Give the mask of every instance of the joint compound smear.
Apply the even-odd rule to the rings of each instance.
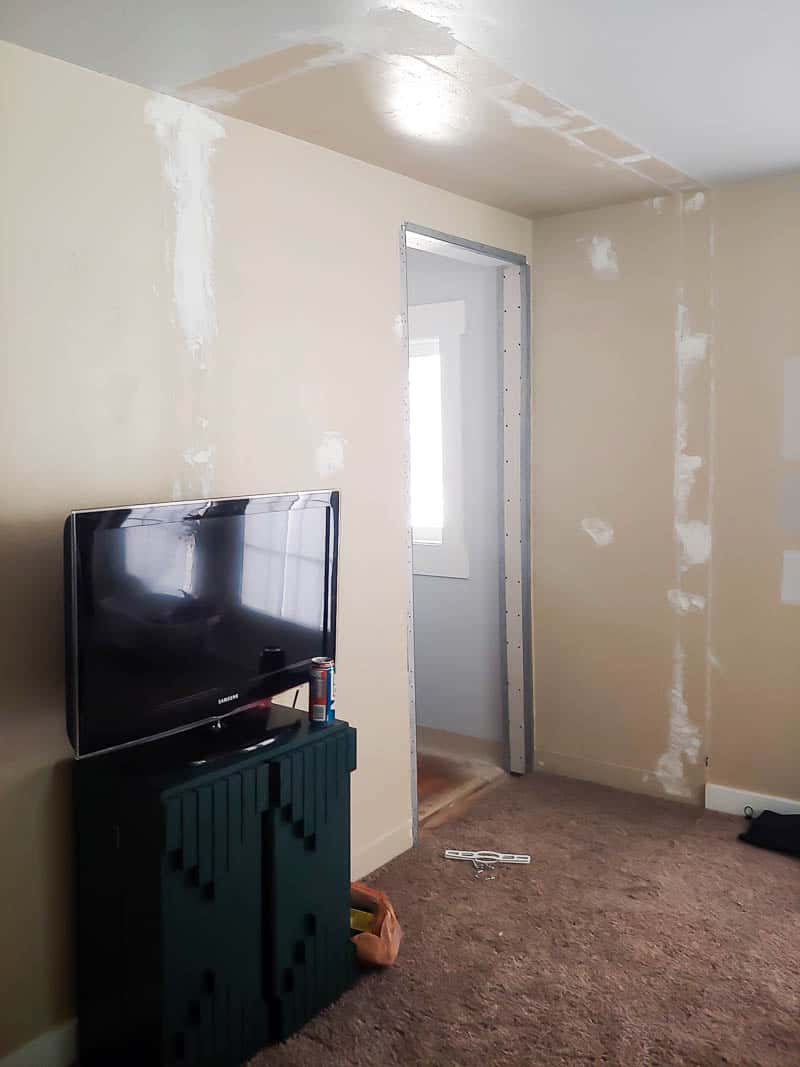
[[[678,613],[682,614],[703,611],[706,604],[706,599],[703,595],[687,593],[679,589],[670,589],[667,594],[667,599],[672,608]]]
[[[327,478],[340,471],[344,468],[346,439],[338,431],[327,431],[323,433],[322,439],[316,450],[316,463],[318,474],[321,478]]]
[[[594,236],[591,241],[589,252],[592,269],[596,276],[604,280],[616,280],[619,276],[619,269],[617,256],[609,237]]]
[[[174,300],[177,320],[189,352],[196,357],[216,330],[213,278],[213,209],[209,178],[209,164],[217,141],[225,136],[224,126],[209,113],[192,104],[161,95],[154,95],[146,105],[146,118],[154,129],[162,149],[164,173],[173,192],[175,204],[174,283]]]
[[[600,518],[584,518],[581,523],[581,527],[592,539],[598,547],[604,547],[610,545],[614,540],[614,532],[612,527],[604,520]]]
[[[702,210],[705,204],[705,195],[701,190],[686,199],[683,206],[685,211],[690,212],[696,212]]]
[[[666,752],[659,758],[655,773],[666,793],[674,796],[691,797],[691,788],[684,775],[684,760],[696,765],[700,749],[700,740],[697,728],[689,719],[688,708],[684,695],[685,689],[684,682],[685,652],[680,640],[676,640],[673,649],[673,660],[672,683],[670,697],[670,723],[669,746]]]

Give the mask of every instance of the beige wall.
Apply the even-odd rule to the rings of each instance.
[[[715,782],[800,800],[800,604],[781,602],[784,552],[800,550],[800,452],[790,460],[784,456],[784,399],[789,431],[797,442],[800,429],[800,394],[797,389],[784,391],[785,362],[800,363],[800,264],[800,174],[777,180],[726,187],[715,194],[716,224],[715,282],[719,368],[717,387],[718,464],[715,509],[713,650],[720,662],[713,674],[713,758],[709,778]]]
[[[335,486],[343,491],[338,647],[340,712],[359,729],[359,768],[353,779],[354,872],[364,873],[410,844],[409,732],[406,639],[408,584],[404,458],[405,357],[394,325],[401,309],[398,227],[407,219],[519,252],[529,252],[529,222],[239,121],[172,112],[144,91],[14,47],[0,46],[0,111],[3,164],[0,170],[2,392],[0,396],[2,516],[0,827],[3,884],[0,893],[0,1055],[70,1015],[68,747],[64,738],[62,680],[61,524],[69,508],[172,498]],[[176,232],[180,265],[176,309],[174,270]],[[177,193],[164,175],[169,164]]]
[[[800,354],[800,306],[796,294],[800,177],[726,187],[701,196],[668,198],[534,222],[534,579],[537,766],[632,789],[701,802],[705,781],[800,800],[798,692],[800,688],[800,606],[780,603],[783,551],[800,548],[800,463],[782,457],[784,360]],[[596,517],[613,527],[613,542],[598,546],[580,524]],[[710,563],[701,562],[705,525],[712,536]],[[800,397],[794,397],[794,416],[800,420]],[[688,543],[683,551],[676,522]]]

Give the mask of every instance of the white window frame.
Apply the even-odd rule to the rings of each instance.
[[[442,381],[442,429],[444,518],[440,542],[435,539],[435,532],[417,528],[412,531],[413,557],[413,574],[418,575],[462,579],[469,579],[469,564],[464,523],[463,408],[461,381],[461,340],[466,330],[466,312],[464,300],[408,306],[409,355],[412,359],[415,342],[438,341]]]

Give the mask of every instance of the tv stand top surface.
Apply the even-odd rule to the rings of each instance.
[[[267,707],[254,707],[227,718],[181,733],[112,753],[76,761],[76,773],[89,775],[94,773],[157,780],[161,788],[168,787],[171,780],[183,782],[209,774],[215,775],[231,764],[246,765],[251,762],[261,762],[267,754],[287,751],[310,742],[316,738],[347,727],[341,720],[322,726],[309,723],[307,712],[274,704]]]

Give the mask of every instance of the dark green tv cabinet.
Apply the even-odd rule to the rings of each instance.
[[[77,982],[80,1066],[89,1067],[135,1064],[139,1067],[236,1067],[271,1041],[284,1039],[354,982],[356,967],[349,922],[350,846],[350,774],[356,767],[356,733],[344,722],[311,727],[304,715],[276,707],[237,714],[219,732],[206,728],[123,751],[74,763],[74,802],[77,848]]]

